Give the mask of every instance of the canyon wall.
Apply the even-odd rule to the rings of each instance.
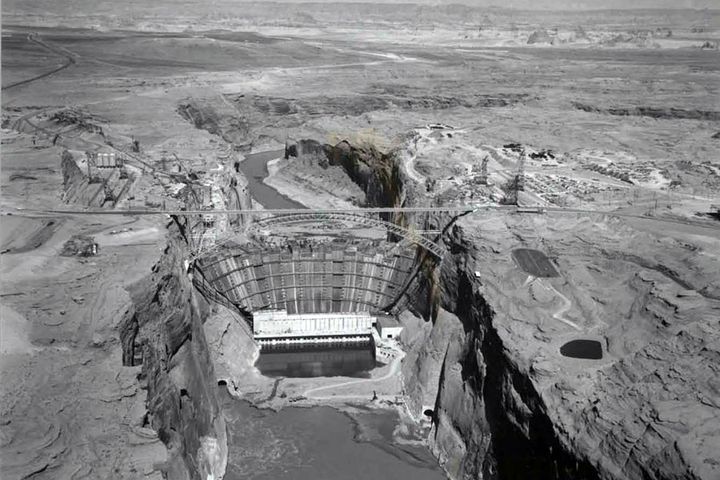
[[[103,205],[105,198],[103,192],[103,187],[102,183],[90,183],[86,173],[82,171],[71,153],[66,150],[61,154],[61,168],[63,176],[63,201],[66,203],[76,203],[93,207],[99,207]]]
[[[475,221],[459,221],[444,239],[448,251],[438,275],[423,282],[439,285],[440,295],[429,298],[424,294],[409,303],[414,306],[438,298],[437,314],[420,339],[408,342],[411,350],[403,369],[411,410],[430,407],[433,384],[437,384],[430,447],[451,478],[547,479],[716,479],[716,444],[712,434],[718,406],[710,398],[716,397],[718,345],[714,337],[718,322],[711,322],[714,299],[690,293],[658,272],[604,257],[593,260],[607,269],[610,284],[621,284],[631,304],[617,308],[623,297],[611,292],[612,304],[603,303],[599,317],[622,317],[617,325],[603,331],[562,329],[561,322],[547,323],[531,317],[552,317],[553,307],[547,308],[540,296],[543,288],[520,288],[525,277],[502,251],[518,241],[519,228],[508,218],[497,231],[479,235]],[[579,336],[602,338],[604,354],[602,361],[563,358],[557,350],[565,340]],[[558,280],[566,291],[582,281],[580,272],[569,269],[581,262],[598,269],[582,249],[580,262],[573,252],[577,245],[569,244],[559,265],[569,280]],[[575,320],[592,324],[595,313],[589,305],[579,305]],[[583,287],[595,299],[612,287],[596,281]],[[573,302],[582,303],[582,293],[578,292]]]
[[[707,400],[718,392],[713,378],[718,347],[708,335],[713,296],[698,287],[698,295],[687,294],[689,286],[663,271],[639,265],[638,260],[617,259],[602,251],[588,259],[586,244],[566,241],[567,228],[607,245],[626,227],[615,223],[603,239],[592,226],[606,219],[562,219],[547,232],[544,219],[504,217],[492,219],[494,234],[486,237],[487,220],[424,214],[415,219],[393,218],[406,226],[411,220],[416,228],[445,230],[440,241],[448,251],[441,262],[418,251],[417,278],[398,307],[409,309],[428,323],[411,329],[417,334],[403,340],[409,352],[402,366],[408,406],[416,417],[434,407],[430,447],[452,479],[488,478],[509,479],[687,479],[714,478],[716,446],[705,439],[717,405]],[[510,258],[511,245],[526,246],[538,234],[568,257],[559,267],[565,271],[562,288],[575,289],[577,308],[590,336],[596,315],[628,318],[610,329],[603,340],[610,351],[602,364],[584,363],[561,357],[556,350],[568,334],[534,317],[551,316],[531,288],[518,290],[513,282],[527,280]],[[417,206],[430,203],[403,172],[395,157],[343,143],[322,148],[330,163],[340,164],[366,192],[369,206]],[[609,292],[618,301],[613,285],[623,284],[628,277],[632,306],[610,305],[601,298]],[[638,256],[648,256],[642,246],[651,240],[634,241],[631,229],[621,235],[629,242],[621,248]],[[587,283],[582,280],[584,267],[607,273],[608,279]],[[677,248],[669,258],[685,258]],[[680,262],[676,269],[692,268]]]
[[[531,379],[528,367],[508,352],[494,326],[495,312],[477,288],[474,274],[473,243],[464,238],[463,229],[455,225],[457,218],[447,214],[405,216],[388,216],[388,220],[415,228],[444,230],[443,241],[448,251],[442,262],[418,249],[414,279],[407,287],[405,296],[392,306],[395,312],[407,308],[427,322],[421,326],[414,325],[409,331],[417,332],[412,338],[402,337],[408,351],[402,367],[408,407],[417,418],[428,408],[434,409],[430,443],[432,452],[452,479],[487,478],[520,479],[534,478],[599,479],[598,473],[578,452],[561,440]],[[334,146],[306,140],[290,146],[285,156],[310,157],[342,166],[350,178],[366,192],[368,206],[416,206],[429,204],[429,200],[407,176],[394,153],[382,153],[370,147],[354,146],[344,141]]]
[[[286,148],[286,157],[312,157],[321,164],[325,162],[330,165],[342,167],[348,177],[362,189],[366,198],[366,206],[379,207],[401,207],[417,204],[414,191],[406,188],[406,176],[393,151],[382,152],[370,145],[353,145],[346,141],[342,141],[334,145],[320,143],[313,140],[301,140]],[[404,212],[394,214],[381,214],[382,219],[404,226],[420,223]]]
[[[252,198],[250,194],[247,181],[243,174],[239,172],[239,167],[235,164],[229,172],[222,175],[217,182],[226,201],[226,208],[230,210],[249,210],[253,208]],[[237,214],[229,215],[229,224],[232,226],[241,226],[249,222],[250,218]]]
[[[633,239],[637,233],[605,218],[569,217],[561,219],[499,217],[461,220],[453,224],[449,215],[414,215],[396,214],[383,217],[406,227],[445,230],[441,240],[448,252],[440,263],[418,250],[416,280],[394,312],[406,307],[427,321],[404,341],[410,350],[402,366],[409,408],[417,415],[434,406],[430,444],[434,454],[452,478],[554,479],[713,478],[715,447],[704,442],[704,418],[712,418],[717,389],[712,379],[718,348],[701,333],[707,329],[708,306],[702,293],[691,300],[676,300],[689,296],[645,269],[609,258],[604,250],[588,252],[588,244],[618,244],[618,248],[648,256]],[[306,139],[288,147],[286,157],[301,156],[340,166],[365,193],[368,206],[418,206],[435,204],[409,179],[395,153],[343,141],[333,146]],[[511,262],[511,247],[533,244],[562,251],[568,257],[567,272],[557,285],[573,294],[581,326],[574,331],[563,330],[551,309],[559,294],[539,300],[533,296],[548,294],[519,286],[528,277]],[[558,357],[558,342],[575,334],[592,332],[594,324],[609,327],[604,346],[614,351],[605,364],[586,364]],[[602,298],[614,292],[619,284],[624,291],[613,298],[629,298],[634,304],[612,305]],[[631,319],[614,327],[600,320],[607,315]],[[477,235],[489,226],[495,228],[491,238]],[[681,308],[698,309],[688,317]],[[598,231],[598,223],[612,228]],[[577,238],[566,238],[571,229]],[[686,355],[693,361],[681,362]]]
[[[61,156],[61,169],[63,176],[63,191],[62,198],[65,203],[94,207],[112,207],[127,196],[129,190],[134,180],[125,173],[124,176],[119,168],[110,168],[100,169],[91,166],[93,181],[87,175],[87,160],[82,158],[79,162],[71,152],[64,150]]]
[[[141,383],[147,390],[148,425],[155,429],[169,450],[166,477],[174,480],[220,478],[224,473],[227,460],[227,448],[225,422],[221,415],[216,397],[216,384],[214,368],[203,327],[203,321],[208,315],[209,307],[203,298],[194,291],[191,281],[183,268],[183,260],[188,256],[179,226],[172,223],[164,253],[150,275],[135,285],[131,292],[134,308],[127,312],[121,324],[121,340],[123,347],[123,364],[130,366],[142,365]]]
[[[442,288],[441,308],[451,313],[462,328],[462,333],[448,339],[440,374],[431,442],[433,452],[453,478],[494,478],[512,479],[531,478],[588,479],[600,478],[597,472],[572,445],[566,444],[558,434],[545,405],[530,376],[529,365],[524,364],[509,351],[497,331],[494,322],[496,314],[481,293],[472,269],[475,262],[472,256],[474,245],[465,239],[462,228],[454,227],[447,241],[452,252],[443,263],[440,280]]]

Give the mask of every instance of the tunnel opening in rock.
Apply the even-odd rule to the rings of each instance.
[[[598,340],[577,339],[565,343],[560,349],[561,355],[571,358],[583,359],[598,360],[603,358],[603,352],[602,345]]]

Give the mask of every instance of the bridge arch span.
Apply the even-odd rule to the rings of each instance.
[[[313,212],[303,213],[283,214],[265,218],[259,219],[251,224],[253,229],[270,228],[275,226],[308,223],[321,223],[337,221],[345,222],[374,227],[384,228],[387,230],[424,249],[441,260],[445,253],[444,247],[425,237],[409,229],[390,222],[362,215],[341,212],[323,213]]]

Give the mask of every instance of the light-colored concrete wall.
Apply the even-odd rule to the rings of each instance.
[[[384,327],[380,326],[379,329],[380,336],[384,339],[389,338],[398,338],[404,328],[402,326]]]
[[[253,322],[254,334],[256,338],[308,336],[315,335],[369,335],[377,318],[366,314],[350,313],[334,313],[289,315],[283,311],[273,310],[271,311],[258,312],[254,315]]]

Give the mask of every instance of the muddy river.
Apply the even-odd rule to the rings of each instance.
[[[284,156],[284,150],[276,150],[274,151],[265,151],[247,155],[244,161],[240,162],[239,168],[246,178],[248,182],[248,186],[251,196],[266,208],[277,209],[303,209],[307,207],[280,193],[273,188],[263,183],[263,179],[268,176],[267,162]]]
[[[398,414],[391,410],[374,410],[360,411],[352,417],[331,407],[318,407],[308,408],[290,407],[277,412],[255,408],[250,403],[233,399],[223,387],[220,394],[223,399],[223,413],[228,423],[229,460],[225,480],[365,480],[392,479],[439,480],[446,478],[426,448],[418,445],[401,445],[392,440],[392,435]]]

